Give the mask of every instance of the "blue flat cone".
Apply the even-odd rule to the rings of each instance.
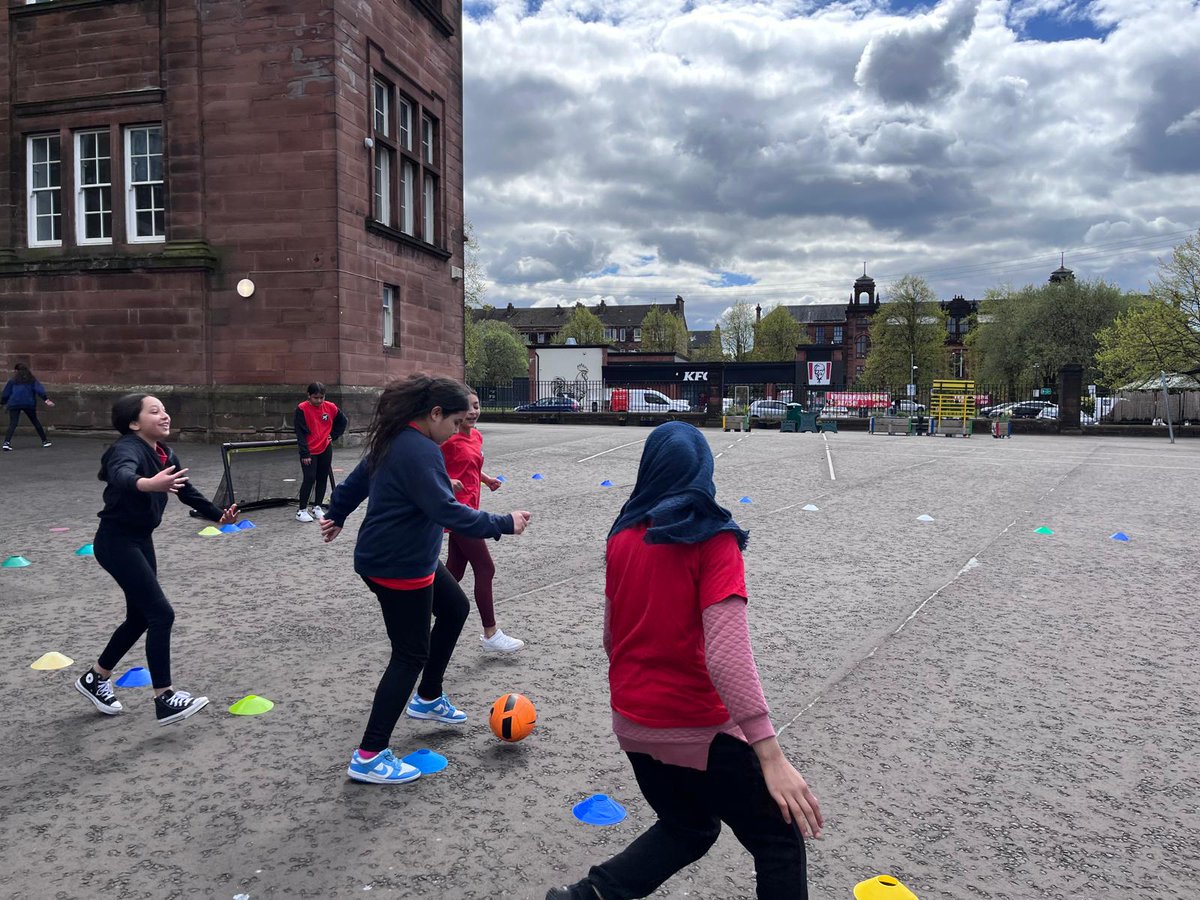
[[[600,483],[600,487],[612,487],[614,486],[612,481],[606,479]]]
[[[31,565],[30,561],[22,556],[16,555],[18,556],[12,556],[4,560],[3,563],[0,563],[0,567],[9,568],[26,567]]]
[[[255,524],[249,520],[242,520],[236,524],[237,529],[242,531],[256,528]]]
[[[1111,535],[1111,539],[1122,542],[1128,542],[1132,539],[1125,533],[1120,531]]]
[[[94,556],[94,551],[93,544],[88,543],[81,546],[75,553],[76,556]]]
[[[544,480],[544,476],[540,473],[536,473],[532,475],[532,480]]]
[[[449,763],[445,757],[429,749],[420,749],[404,757],[402,761],[417,768],[424,774],[430,774],[438,772],[446,768]]]
[[[751,504],[753,500],[747,496],[743,496],[739,501],[739,503],[746,504]]]
[[[596,794],[575,805],[572,810],[575,817],[586,824],[601,826],[616,825],[626,817],[626,811],[624,807],[604,794]]]
[[[221,526],[219,530],[224,534],[238,533],[240,530],[236,524],[228,523],[225,525]]]
[[[147,670],[142,667],[132,667],[116,680],[117,686],[124,687],[141,687],[152,685],[152,680]]]
[[[502,475],[498,475],[497,477],[496,475],[496,480],[502,483],[506,482],[506,477]]]

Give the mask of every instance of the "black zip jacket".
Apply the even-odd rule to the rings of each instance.
[[[147,536],[160,524],[168,496],[166,492],[139,492],[136,486],[138,479],[152,477],[168,466],[180,467],[179,460],[169,447],[160,444],[168,455],[166,466],[162,466],[154,449],[135,434],[124,435],[108,448],[103,455],[98,478],[106,483],[103,494],[104,507],[98,514],[102,528],[113,527],[128,533]],[[211,521],[218,522],[224,513],[189,482],[177,492],[179,499]]]

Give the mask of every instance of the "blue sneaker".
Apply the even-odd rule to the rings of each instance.
[[[461,724],[467,722],[467,715],[455,707],[444,693],[436,701],[425,701],[415,694],[408,705],[406,711],[407,716],[415,719],[432,720],[447,724]]]
[[[385,749],[368,760],[363,760],[357,749],[354,753],[347,771],[349,778],[361,782],[379,784],[396,784],[405,783],[415,780],[421,776],[421,771],[415,767],[395,758],[390,749]]]

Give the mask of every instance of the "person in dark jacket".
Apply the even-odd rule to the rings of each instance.
[[[294,430],[296,434],[303,474],[296,521],[308,523],[324,517],[323,505],[325,496],[326,482],[330,480],[332,467],[333,443],[340,438],[347,428],[348,420],[335,404],[325,400],[326,387],[322,382],[312,382],[307,389],[308,399],[298,405],[294,417]],[[315,484],[315,505],[309,508],[308,501]]]
[[[348,766],[348,777],[359,782],[394,785],[419,778],[420,770],[395,757],[387,745],[400,715],[455,725],[465,722],[468,716],[452,704],[443,689],[443,676],[469,611],[468,600],[455,579],[439,561],[443,528],[474,538],[499,538],[501,534],[521,534],[531,518],[526,510],[500,515],[481,512],[456,501],[439,446],[460,428],[469,408],[467,388],[455,380],[416,374],[385,387],[368,430],[366,455],[345,481],[336,487],[326,516],[318,523],[326,543],[338,537],[349,514],[369,498],[368,510],[359,531],[354,554],[354,569],[378,599],[392,647],[391,659],[378,686],[365,733]]]
[[[237,505],[222,511],[192,486],[175,453],[160,442],[169,436],[171,420],[162,402],[152,395],[133,393],[116,400],[112,410],[112,422],[121,437],[104,452],[98,477],[105,484],[99,528],[93,542],[96,561],[114,578],[125,594],[127,609],[125,621],[117,628],[95,664],[74,683],[77,690],[107,716],[124,711],[112,688],[111,677],[114,668],[142,635],[146,634],[146,656],[154,690],[157,722],[162,726],[188,718],[208,704],[208,698],[174,690],[171,677],[170,635],[175,613],[159,585],[152,533],[161,521],[169,494],[176,494],[186,504],[220,526],[237,521]]]
[[[34,427],[42,442],[43,448],[52,446],[37,416],[36,408],[38,398],[42,399],[49,408],[55,405],[48,397],[43,386],[24,363],[17,363],[14,367],[14,376],[6,383],[0,396],[0,404],[9,410],[9,423],[2,447],[2,451],[12,451],[11,440],[18,426],[21,413],[25,414]]]

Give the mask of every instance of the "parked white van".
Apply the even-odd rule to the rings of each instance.
[[[609,397],[609,409],[614,412],[690,412],[690,405],[687,400],[670,398],[657,390],[629,388],[613,388]]]

